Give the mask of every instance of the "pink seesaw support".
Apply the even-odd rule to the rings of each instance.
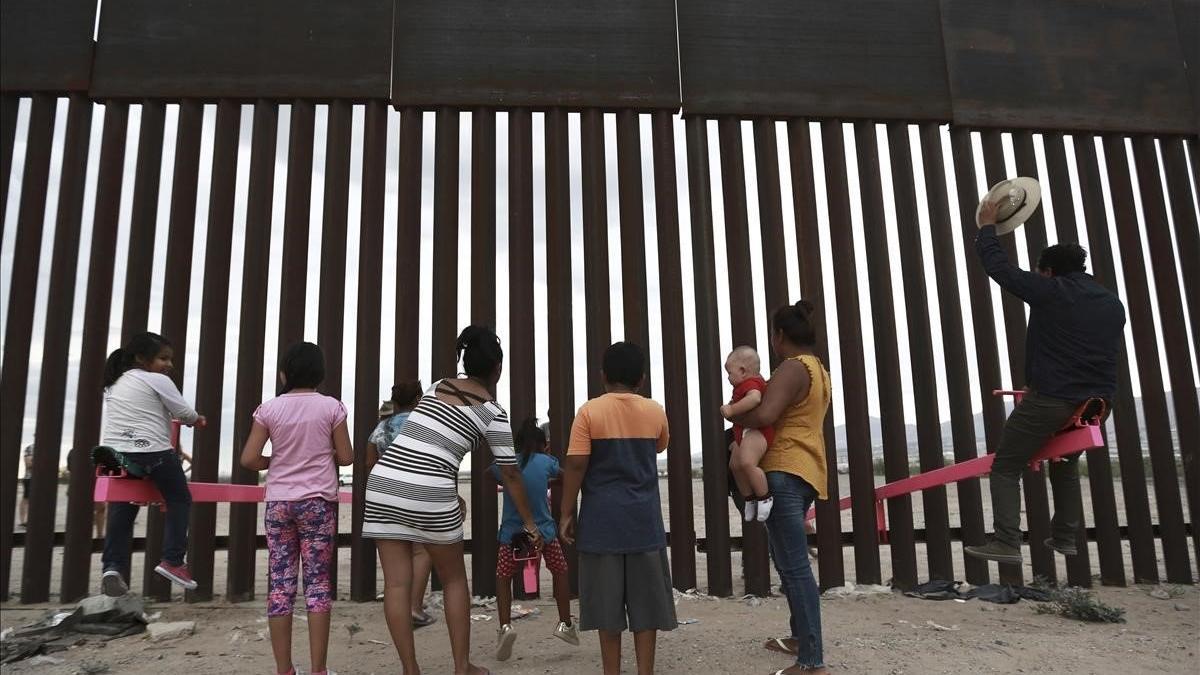
[[[146,478],[106,475],[98,474],[95,480],[94,495],[94,502],[123,502],[143,504],[163,504],[163,499],[153,482]],[[265,502],[265,486],[219,483],[189,482],[189,489],[194,503],[212,503],[219,502],[244,503]],[[178,449],[180,426],[179,421],[172,421],[172,444]],[[352,502],[352,491],[339,491],[337,502],[347,504]]]
[[[878,534],[881,542],[887,543],[887,528],[885,504],[887,499],[903,496],[916,492],[990,474],[995,457],[992,453],[983,456],[930,471],[879,486],[873,490]],[[1076,414],[1064,429],[1057,433],[1029,462],[1030,469],[1039,471],[1043,461],[1057,461],[1105,445],[1101,430],[1101,420],[1103,416],[1103,401],[1099,413],[1093,417],[1085,419],[1082,415],[1092,401],[1088,401]],[[1025,392],[1008,390],[995,390],[992,395],[1002,396],[1010,395],[1019,403]],[[851,497],[845,497],[839,500],[839,511],[850,508],[852,501]],[[815,518],[815,508],[810,508],[806,519],[811,520]]]

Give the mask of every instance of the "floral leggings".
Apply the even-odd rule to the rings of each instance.
[[[320,498],[312,498],[298,501],[267,501],[265,516],[265,526],[269,555],[268,613],[270,617],[291,615],[297,588],[299,562],[303,559],[304,589],[307,611],[311,613],[330,612],[332,603],[331,582],[331,569],[335,548],[334,543],[337,509],[337,504]]]

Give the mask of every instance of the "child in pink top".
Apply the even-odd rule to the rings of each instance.
[[[315,391],[324,379],[324,360],[320,348],[310,343],[299,343],[289,348],[280,362],[279,377],[282,388],[280,395],[258,407],[254,414],[254,423],[241,457],[241,465],[253,471],[267,470],[265,527],[269,554],[268,622],[278,674],[295,674],[291,656],[292,609],[297,589],[297,568],[303,560],[304,588],[308,621],[313,675],[325,674],[332,599],[331,572],[335,550],[338,487],[337,466],[352,464],[353,454],[346,425],[347,411],[340,401]],[[262,456],[267,440],[273,445],[271,457]]]

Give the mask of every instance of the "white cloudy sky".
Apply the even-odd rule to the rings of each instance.
[[[395,259],[398,243],[393,226],[385,227],[384,272],[379,282],[384,289],[380,359],[382,397],[391,381],[396,321],[418,321],[428,327],[431,299],[434,116],[427,112],[424,126],[422,197],[422,282],[419,292],[412,292],[410,312],[396,317],[392,301],[396,274],[386,261]],[[232,248],[235,253],[230,288],[223,426],[223,473],[232,463],[232,415],[242,272],[237,263],[243,245],[253,107],[243,107]],[[66,103],[59,101],[37,289],[37,311],[30,354],[30,376],[23,422],[22,444],[31,442],[37,404]],[[349,209],[344,344],[346,346],[343,391],[352,410],[360,405],[377,406],[379,397],[360,402],[354,399],[358,224],[360,219],[363,107],[354,107]],[[184,394],[194,401],[215,106],[205,107],[188,336],[168,336],[177,343],[186,339],[188,352]],[[538,411],[548,408],[543,115],[534,114],[534,164],[535,307]],[[96,106],[92,127],[80,260],[78,268],[63,437],[64,454],[71,440],[103,106]],[[283,205],[288,164],[289,106],[281,107],[273,211],[263,397],[273,392],[273,364],[277,348]],[[583,295],[582,215],[578,114],[570,114],[571,206],[576,403],[586,398],[584,346],[585,306]],[[642,116],[642,173],[647,247],[648,306],[651,319],[650,350],[655,399],[662,400],[661,354],[664,340],[657,318],[659,316],[653,168],[649,145],[650,121]],[[149,327],[155,331],[161,322],[177,106],[167,106]],[[320,227],[323,210],[326,108],[318,105],[315,141],[305,339],[316,340]],[[7,323],[29,101],[21,101],[3,241],[0,242],[0,323]],[[847,128],[847,160],[872,415],[879,415],[877,383],[873,381],[874,338],[870,329],[872,309],[867,281],[853,133]],[[623,334],[614,115],[605,115],[612,334],[618,340]],[[140,109],[131,107],[126,156],[109,348],[118,346]],[[497,330],[507,343],[507,114],[498,114],[497,194]],[[767,350],[754,148],[748,123],[742,127],[759,349]],[[826,295],[832,350],[830,366],[836,391],[842,391],[837,351],[837,308],[834,303],[820,128],[812,127]],[[675,121],[686,325],[694,326],[693,294],[688,186],[682,120]],[[788,278],[791,297],[800,297],[786,127],[778,127]],[[709,127],[716,268],[719,294],[726,291],[724,216],[715,123]],[[933,257],[923,191],[925,180],[919,155],[914,160],[935,354],[942,354]],[[460,140],[460,243],[464,257],[470,254],[470,188],[471,114],[462,114]],[[389,112],[385,224],[395,224],[396,214],[399,113]],[[894,252],[891,271],[905,391],[911,391],[901,270]],[[893,252],[898,249],[889,162],[881,161],[887,235]],[[1085,221],[1077,190],[1074,204],[1055,204],[1048,190],[1042,193],[1050,243],[1055,241],[1054,210],[1074,209],[1078,223]],[[962,312],[969,317],[963,241],[955,241],[956,261],[936,261],[937,266],[955,263],[960,285]],[[689,377],[692,452],[701,450],[697,427],[700,415],[696,377]],[[470,277],[462,276],[459,285],[460,324],[468,320]],[[424,381],[429,382],[429,330],[422,329],[419,362]],[[699,367],[690,336],[665,336],[670,343],[686,345],[689,373]],[[728,307],[719,302],[723,351],[731,348]],[[973,358],[965,363],[973,382],[972,409],[980,409],[980,389]],[[1042,138],[1034,137],[1041,177],[1046,177]],[[1011,139],[1005,136],[1005,151],[1009,175],[1015,175]],[[949,189],[952,223],[959,226],[956,190]],[[946,167],[953,181],[947,130],[943,128]],[[943,419],[949,418],[945,386],[938,388]],[[841,398],[835,395],[834,412],[839,424],[844,423]],[[938,384],[944,384],[946,363],[935,360]],[[968,352],[974,347],[971,321],[965,320]],[[1111,204],[1106,193],[1108,227],[1115,243]],[[1072,143],[1067,144],[1073,186],[1076,180]],[[905,398],[905,419],[915,421],[911,398]],[[1023,233],[1016,233],[1023,266],[1026,264]],[[500,385],[500,400],[507,400],[508,372]],[[993,293],[993,312],[999,326],[999,294]],[[886,134],[881,134],[880,155],[887,158]],[[1008,360],[1001,358],[1002,376],[1008,381]],[[1141,390],[1134,362],[1134,393]],[[911,127],[914,152],[919,153],[920,145]],[[1006,349],[1003,331],[998,332],[1001,353]]]

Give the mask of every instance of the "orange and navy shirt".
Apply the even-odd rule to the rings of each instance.
[[[584,404],[574,420],[567,455],[588,455],[589,463],[583,479],[576,548],[581,552],[606,554],[654,551],[666,547],[657,475],[657,454],[665,450],[669,440],[668,424],[664,409],[653,400],[631,393],[608,393]]]

